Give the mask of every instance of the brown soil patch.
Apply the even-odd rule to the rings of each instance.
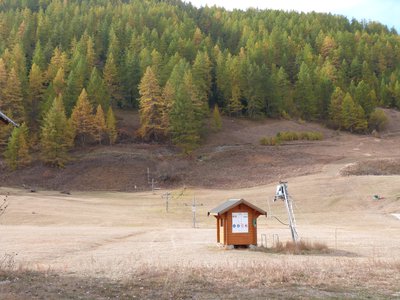
[[[40,189],[65,191],[74,190],[98,190],[131,191],[150,190],[152,178],[157,188],[172,188],[184,185],[211,188],[235,188],[255,186],[272,182],[288,177],[306,175],[321,171],[324,165],[346,158],[357,161],[375,157],[391,157],[396,153],[400,144],[400,135],[396,134],[400,123],[396,123],[400,116],[399,112],[387,110],[390,120],[386,136],[380,140],[369,136],[360,136],[332,131],[318,124],[281,120],[273,120],[253,121],[244,119],[224,118],[221,132],[211,132],[205,140],[203,145],[189,156],[183,156],[178,149],[170,145],[140,143],[135,134],[139,124],[137,112],[121,111],[117,112],[121,135],[120,144],[112,146],[89,147],[76,150],[73,154],[73,160],[63,169],[50,168],[37,161],[29,168],[12,172],[8,171],[4,163],[0,159],[0,181],[4,186],[25,187],[29,189]],[[262,137],[275,135],[281,131],[320,131],[325,137],[323,141],[304,141],[288,142],[279,146],[260,146],[259,141]]]

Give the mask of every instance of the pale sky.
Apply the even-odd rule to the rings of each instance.
[[[350,19],[354,17],[359,20],[376,21],[388,26],[389,30],[394,26],[399,33],[400,29],[400,0],[336,0],[334,1],[322,0],[240,0],[183,0],[189,2],[198,7],[207,5],[210,6],[216,5],[230,10],[236,8],[245,10],[250,7],[262,9],[279,9],[291,11],[291,10],[307,12],[313,11],[320,12],[329,12],[333,14],[338,14],[346,16]]]

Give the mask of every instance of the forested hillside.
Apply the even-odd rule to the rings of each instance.
[[[377,106],[400,108],[400,38],[396,31],[374,22],[368,23],[328,14],[287,12],[268,10],[228,11],[216,7],[199,9],[178,0],[161,1],[123,0],[5,0],[0,2],[0,110],[24,126],[13,130],[11,126],[0,126],[0,144],[11,167],[15,168],[30,163],[30,152],[40,153],[44,162],[62,167],[68,158],[68,151],[74,146],[106,142],[111,144],[117,141],[118,130],[112,108],[134,108],[140,111],[141,127],[137,134],[145,140],[170,141],[189,151],[199,144],[205,132],[204,123],[213,109],[215,122],[218,128],[219,112],[233,116],[298,118],[321,121],[332,127],[360,133],[379,124],[381,111],[374,111]]]

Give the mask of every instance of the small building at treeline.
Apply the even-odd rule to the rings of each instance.
[[[267,216],[267,212],[259,208],[243,199],[230,199],[208,212],[208,215],[212,215],[216,218],[217,242],[223,245],[230,246],[228,245],[237,246],[244,246],[257,245],[257,218],[262,215]]]

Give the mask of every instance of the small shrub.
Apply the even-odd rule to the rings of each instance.
[[[260,144],[263,145],[268,146],[272,146],[279,145],[281,142],[279,138],[275,137],[264,137],[260,139]]]
[[[260,247],[256,248],[257,251],[261,251],[269,253],[295,254],[297,255],[316,254],[323,254],[329,252],[329,248],[325,243],[305,241],[302,240],[296,243],[289,241],[285,242],[287,243],[278,242],[274,247],[270,248],[266,248]]]
[[[289,114],[284,110],[283,110],[281,114],[281,117],[286,120],[291,120],[291,118]]]
[[[379,109],[376,109],[376,110],[372,112],[369,118],[368,122],[368,126],[371,131],[376,130],[376,131],[380,131],[384,130],[387,126],[388,122],[388,119],[384,111]]]
[[[260,140],[260,144],[263,145],[278,145],[282,143],[280,142],[286,141],[307,140],[313,141],[318,140],[322,140],[323,138],[323,134],[319,132],[294,132],[289,131],[285,132],[278,132],[276,136],[274,137],[264,137]]]
[[[312,140],[310,141],[317,140],[322,140],[323,138],[323,134],[319,132],[303,132],[301,135],[301,139],[304,140]]]
[[[289,132],[279,132],[277,135],[278,138],[283,141],[291,141],[298,140],[299,138],[299,134],[295,132],[287,131]]]

